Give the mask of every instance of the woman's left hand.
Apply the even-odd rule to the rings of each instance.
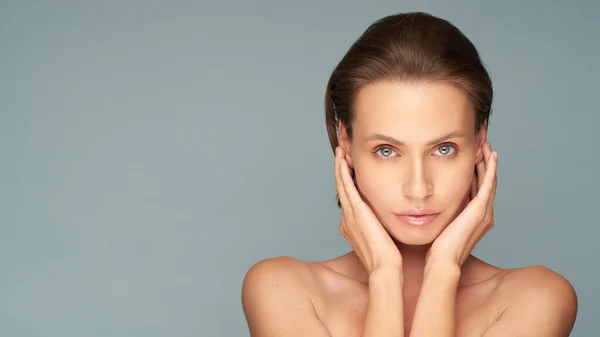
[[[497,184],[496,174],[497,170],[497,152],[493,151],[487,141],[482,147],[484,159],[476,165],[477,175],[477,181],[474,181],[471,191],[471,199],[466,207],[448,226],[433,243],[427,255],[427,263],[448,263],[461,267],[475,246],[480,240],[494,225],[493,206]]]

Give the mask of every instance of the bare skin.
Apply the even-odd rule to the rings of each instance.
[[[368,300],[368,286],[356,256],[352,252],[328,261],[318,262],[301,261],[290,257],[281,257],[264,260],[255,265],[252,271],[255,276],[247,286],[255,292],[247,297],[246,313],[252,336],[319,336],[346,337],[361,336]],[[522,324],[518,326],[524,334],[507,334],[503,336],[567,336],[572,327],[575,313],[573,307],[566,307],[557,312],[547,312],[556,308],[543,308],[550,303],[557,302],[562,298],[572,301],[568,292],[569,284],[561,276],[542,266],[505,270],[490,265],[472,256],[465,264],[456,300],[456,336],[484,336],[492,327],[500,329],[499,318],[512,305],[532,306],[532,311],[523,310]],[[547,319],[553,332],[549,334],[536,334],[536,330],[526,331],[528,319],[534,320],[541,315],[557,318],[552,322]],[[413,295],[404,297],[404,337],[409,335],[417,299]],[[253,303],[258,300],[274,304],[270,309]],[[549,297],[543,302],[538,304],[533,302],[537,298]],[[531,296],[530,303],[523,303],[523,297]],[[551,294],[553,290],[568,294]],[[253,296],[265,296],[259,300]],[[565,306],[562,302],[553,305]],[[544,285],[544,289],[538,289],[539,285]]]
[[[563,277],[547,268],[540,266],[512,269],[502,269],[488,264],[471,255],[472,249],[494,225],[493,202],[496,191],[497,154],[486,140],[487,124],[475,133],[474,116],[466,92],[448,83],[409,84],[394,82],[381,82],[362,88],[358,96],[352,138],[341,124],[334,168],[336,184],[341,204],[340,232],[352,247],[351,252],[327,261],[311,262],[285,257],[266,259],[253,266],[246,275],[242,291],[242,300],[251,335],[255,337],[276,336],[360,336],[364,337],[409,336],[423,337],[466,336],[498,337],[503,336],[568,336],[574,323],[577,310],[577,299],[571,284]],[[422,225],[409,224],[396,214],[413,209],[435,210],[438,214],[432,222]],[[352,181],[351,172],[355,174],[356,184]]]

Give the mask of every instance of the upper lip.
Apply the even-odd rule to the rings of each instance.
[[[412,209],[400,213],[396,213],[396,215],[403,216],[412,216],[427,215],[431,215],[438,214],[439,212],[434,210],[422,209]]]

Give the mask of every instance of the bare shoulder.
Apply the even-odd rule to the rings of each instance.
[[[497,321],[490,327],[484,336],[488,337],[501,336],[512,333],[519,333],[525,336],[568,336],[574,324],[577,313],[578,302],[575,290],[571,283],[562,275],[544,266],[538,265],[505,270],[498,276],[501,277],[496,293],[507,305]]]
[[[250,331],[251,336],[268,336],[275,335],[298,336],[310,335],[317,336],[329,336],[327,330],[318,318],[309,294],[314,280],[309,263],[290,257],[283,256],[261,260],[253,265],[247,272],[244,278],[242,286],[242,305]]]
[[[262,260],[253,265],[247,272],[242,283],[242,302],[245,310],[247,306],[254,307],[258,305],[262,302],[268,301],[270,297],[281,298],[292,298],[299,302],[303,302],[309,298],[306,288],[310,278],[310,272],[308,267],[305,262],[288,256],[281,256]]]
[[[289,256],[281,256],[277,257],[267,258],[256,263],[247,271],[244,280],[244,286],[249,282],[253,282],[259,279],[263,282],[270,282],[279,280],[296,281],[300,278],[306,278],[309,274],[309,269],[306,262]]]
[[[504,292],[510,293],[513,300],[536,300],[546,302],[558,303],[561,310],[570,311],[575,311],[577,308],[577,296],[574,288],[570,282],[563,276],[547,267],[540,265],[505,270],[500,286]]]

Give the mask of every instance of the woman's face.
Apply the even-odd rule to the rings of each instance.
[[[390,235],[403,244],[420,245],[431,243],[462,210],[468,197],[476,163],[482,159],[481,147],[486,137],[485,126],[476,137],[474,128],[475,116],[466,91],[452,84],[443,82],[411,83],[380,81],[362,88],[358,93],[356,105],[356,117],[353,123],[353,139],[349,140],[343,127],[340,133],[340,145],[346,149],[348,163],[354,170],[359,191]],[[413,224],[397,214],[418,209],[440,212],[433,221],[422,225]]]

